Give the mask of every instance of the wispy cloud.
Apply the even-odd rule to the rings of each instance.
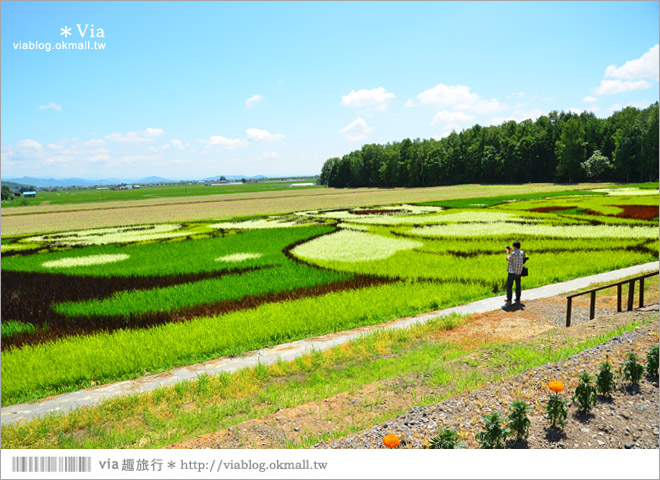
[[[350,123],[339,131],[341,133],[346,134],[345,141],[351,142],[355,142],[365,140],[368,136],[368,134],[373,132],[374,128],[367,125],[366,121],[361,117],[359,117]]]
[[[249,143],[243,139],[235,138],[229,138],[219,135],[211,136],[206,143],[207,146],[212,147],[219,147],[229,149],[233,149],[238,147],[247,145]]]
[[[348,94],[342,96],[341,105],[353,108],[371,108],[377,110],[382,110],[386,109],[389,101],[396,97],[394,94],[386,91],[385,87],[379,87],[369,90],[365,89],[357,90],[353,90]]]
[[[148,128],[144,130],[124,133],[116,132],[110,134],[105,137],[106,140],[119,143],[140,143],[153,141],[155,137],[160,136],[164,134],[164,130],[159,128]]]
[[[247,108],[250,108],[258,103],[263,100],[263,96],[259,94],[256,94],[252,96],[245,100],[245,104]]]
[[[601,85],[594,90],[595,93],[601,95],[614,94],[650,88],[650,83],[644,80],[633,81],[621,80],[602,80]]]
[[[51,109],[58,111],[62,111],[62,107],[59,105],[51,102],[50,104],[46,105],[40,105],[39,108],[40,110],[44,110]]]
[[[272,134],[266,130],[254,128],[250,128],[246,130],[246,135],[248,139],[257,142],[276,142],[281,140],[286,137],[282,134]]]

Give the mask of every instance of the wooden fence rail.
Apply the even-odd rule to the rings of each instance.
[[[651,273],[647,274],[630,279],[578,293],[569,295],[567,297],[566,327],[570,327],[571,322],[572,304],[573,298],[583,295],[590,294],[590,309],[589,320],[595,319],[595,312],[596,292],[602,290],[616,286],[617,288],[617,312],[622,312],[622,302],[623,286],[628,283],[628,289],[627,310],[629,311],[633,309],[635,286],[635,282],[639,281],[639,307],[644,306],[644,279],[660,274],[658,271]]]

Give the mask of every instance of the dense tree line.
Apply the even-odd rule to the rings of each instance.
[[[593,113],[552,112],[535,120],[509,121],[497,126],[484,127],[476,125],[459,133],[454,132],[439,140],[405,139],[399,142],[384,144],[368,144],[340,158],[330,158],[323,165],[318,183],[334,187],[412,187],[470,183],[574,182],[589,180],[625,182],[658,181],[658,137],[659,129],[658,102],[642,110],[630,106],[604,119],[597,118]]]

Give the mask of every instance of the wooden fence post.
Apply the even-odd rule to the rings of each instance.
[[[628,303],[627,310],[630,311],[633,309],[634,291],[634,280],[629,282]]]
[[[572,301],[572,297],[568,297],[567,300],[567,304],[566,323],[566,327],[570,327],[571,319],[571,313]]]
[[[596,295],[596,291],[592,291],[591,293],[590,310],[590,315],[589,319],[592,320],[595,318],[595,307]]]

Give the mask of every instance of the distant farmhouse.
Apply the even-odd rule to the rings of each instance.
[[[24,191],[23,193],[23,197],[26,198],[32,198],[36,197],[37,193],[36,191]]]

